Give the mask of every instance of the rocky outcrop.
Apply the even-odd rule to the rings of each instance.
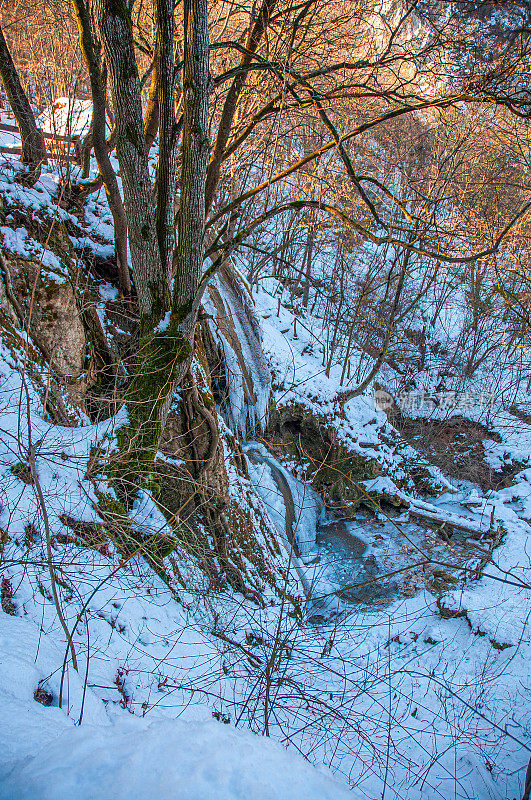
[[[31,338],[46,360],[54,377],[63,383],[68,399],[84,411],[84,398],[90,379],[86,372],[86,360],[87,342],[83,322],[78,308],[74,291],[69,280],[48,270],[43,270],[40,264],[30,260],[18,258],[10,258],[11,278],[14,292],[22,314],[21,327],[28,330]]]
[[[42,274],[38,265],[30,261],[22,262],[18,260],[13,280],[16,293],[23,308],[25,317],[24,322],[29,325],[29,331],[33,340],[42,351],[51,367],[58,376],[69,379],[76,379],[82,374],[85,364],[86,341],[85,332],[72,287],[66,280],[59,281],[48,273]]]
[[[341,516],[352,516],[367,496],[367,492],[360,482],[375,478],[382,474],[381,464],[375,459],[354,452],[338,439],[337,429],[304,406],[296,403],[285,407],[273,406],[270,412],[269,426],[266,435],[281,457],[293,459],[299,462],[303,469],[303,478],[311,483],[314,489],[320,493],[327,507]]]

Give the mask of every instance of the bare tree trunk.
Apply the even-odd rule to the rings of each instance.
[[[347,366],[351,363],[349,362],[352,342],[356,322],[356,318],[355,312],[352,316],[352,321],[350,325],[347,342],[345,354],[343,362],[342,371],[340,381],[341,386],[344,381],[347,369]]]
[[[326,366],[325,373],[326,377],[329,377],[333,359],[336,347],[338,333],[341,320],[341,312],[343,308],[343,298],[341,295],[338,305],[334,326],[332,338],[329,348],[328,360]]]
[[[371,370],[364,380],[355,389],[344,391],[338,395],[338,399],[343,405],[352,398],[362,394],[376,376],[385,360],[390,342],[396,326],[396,319],[398,307],[404,286],[407,270],[408,263],[412,254],[410,250],[406,250],[402,265],[398,278],[395,294],[389,316],[389,320],[380,351]]]
[[[175,275],[174,312],[181,318],[184,331],[189,335],[188,329],[196,324],[191,310],[198,290],[203,267],[205,215],[205,186],[209,148],[208,125],[208,107],[210,76],[207,0],[186,0],[184,6],[185,41],[184,46],[184,113],[181,182],[181,199],[178,224],[178,243],[175,256]]]
[[[159,92],[160,70],[161,46],[161,38],[159,28],[157,27],[155,35],[154,53],[152,74],[148,98],[144,115],[144,132],[148,153],[151,148],[155,140],[158,131],[159,123]]]
[[[303,295],[302,302],[304,309],[308,308],[310,284],[311,280],[312,257],[315,234],[314,218],[312,214],[311,222],[308,231],[308,236],[305,254],[306,258],[306,265],[303,289]]]
[[[162,270],[169,286],[172,275],[175,235],[175,200],[177,157],[177,130],[175,114],[176,71],[174,61],[174,21],[173,0],[157,0],[157,16],[158,62],[153,69],[159,76],[159,85],[158,98],[159,156],[156,189],[156,212],[155,219]],[[195,233],[200,239],[201,268],[203,256],[204,212],[202,228]],[[181,183],[185,174],[185,159],[188,155],[188,142],[183,147],[183,162]],[[183,209],[183,186],[181,186],[181,214],[185,216],[190,209]],[[204,176],[205,168],[203,167],[196,179],[204,185]],[[208,87],[208,39],[207,37],[206,86]],[[195,199],[195,191],[198,187],[194,186],[191,193]],[[208,104],[208,88],[205,102]],[[188,107],[184,113],[191,113]],[[191,265],[192,272],[197,269]],[[194,162],[192,169],[198,166]],[[200,195],[204,197],[204,188]],[[195,82],[195,75],[190,80]]]
[[[114,229],[115,250],[120,287],[124,295],[130,294],[131,286],[127,254],[127,221],[115,173],[110,160],[105,134],[106,106],[106,78],[96,51],[92,34],[90,17],[84,0],[72,0],[78,25],[81,49],[89,72],[93,105],[91,128],[89,132],[97,161],[100,174],[104,184],[110,210],[113,217]]]
[[[335,263],[335,270],[339,269],[341,270],[340,275],[339,296],[333,332],[332,338],[329,349],[329,354],[325,372],[325,376],[329,377],[332,362],[336,347],[337,337],[341,320],[341,313],[344,301],[344,285],[346,268],[343,259],[343,248],[340,242]]]
[[[103,45],[105,60],[109,74],[116,121],[116,148],[121,170],[125,206],[127,214],[133,277],[139,302],[142,329],[148,330],[156,326],[169,308],[170,299],[166,276],[161,262],[156,229],[154,200],[148,166],[148,154],[143,128],[140,81],[135,57],[130,10],[124,0],[94,0],[94,11],[98,32]]]
[[[34,182],[39,179],[41,163],[46,159],[46,155],[43,137],[36,124],[34,115],[27,97],[22,86],[16,69],[0,26],[0,76],[8,100],[12,108],[20,133],[22,145],[22,162],[32,167],[31,181]]]
[[[83,180],[88,180],[90,173],[90,158],[93,147],[93,119],[94,113],[92,117],[88,132],[83,139],[81,146],[82,177]]]

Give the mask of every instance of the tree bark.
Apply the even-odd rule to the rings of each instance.
[[[106,81],[96,49],[92,33],[90,16],[84,0],[72,0],[79,31],[80,45],[89,73],[93,105],[93,110],[90,134],[99,170],[105,189],[110,211],[113,217],[116,261],[120,287],[124,295],[130,295],[131,286],[127,254],[127,221],[115,173],[110,160],[105,134],[106,104]]]
[[[208,122],[208,104],[210,84],[208,20],[207,0],[186,0],[184,6],[184,24],[185,28],[184,55],[183,103],[184,109],[181,181],[181,198],[178,222],[178,243],[175,255],[175,283],[173,303],[174,310],[186,339],[192,335],[196,316],[193,308],[203,270],[205,222],[205,187],[209,149]]]
[[[161,41],[159,28],[156,29],[155,39],[153,65],[149,93],[144,116],[144,132],[148,153],[151,148],[155,140],[158,131],[159,123],[159,85],[160,75]]]
[[[177,128],[175,114],[176,73],[174,59],[174,21],[173,0],[157,0],[157,37],[159,41],[154,70],[154,75],[158,75],[158,99],[159,155],[156,188],[156,212],[155,219],[161,264],[168,286],[171,282],[175,239],[175,200],[177,165]],[[203,237],[204,223],[197,235]],[[187,147],[183,145],[183,158]],[[204,180],[199,174],[199,181]],[[181,202],[183,196],[181,186]],[[186,214],[187,208],[182,212]]]
[[[11,106],[20,132],[22,147],[22,162],[32,167],[31,181],[36,182],[40,174],[40,165],[47,158],[42,134],[37,127],[31,106],[21,83],[1,28],[0,26],[0,76],[8,100]]]
[[[169,291],[159,251],[155,218],[155,207],[148,165],[148,154],[143,126],[140,81],[135,57],[130,10],[124,0],[94,0],[94,11],[98,33],[102,43],[110,81],[116,120],[116,148],[121,170],[125,208],[127,215],[133,278],[137,292],[143,332],[154,328],[169,308]]]
[[[305,255],[306,257],[306,266],[304,279],[302,303],[304,310],[308,308],[310,286],[311,282],[312,262],[313,248],[315,236],[315,224],[314,215],[312,214],[310,225],[308,229],[308,235]]]
[[[160,150],[155,195],[148,171],[148,153],[143,125],[139,79],[134,50],[130,14],[123,0],[95,0],[96,20],[108,67],[114,103],[117,135],[117,153],[120,164],[129,226],[132,269],[139,302],[141,321],[139,348],[136,370],[125,398],[129,421],[117,431],[119,450],[111,470],[126,496],[137,491],[138,485],[149,481],[167,415],[177,387],[182,385],[190,367],[197,315],[196,299],[204,261],[205,185],[208,151],[209,46],[207,0],[186,0],[184,7],[184,110],[181,185],[181,207],[178,223],[178,244],[175,248],[174,223],[174,202],[176,187],[177,127],[175,121],[175,69],[173,51],[173,0],[157,0],[156,11],[160,43],[158,75]],[[171,266],[175,264],[175,289],[170,299]]]

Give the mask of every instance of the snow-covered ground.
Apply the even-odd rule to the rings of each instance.
[[[207,593],[204,580],[180,551],[174,556],[183,582],[166,585],[139,556],[124,562],[111,545],[101,552],[82,545],[60,519],[65,514],[86,522],[99,522],[93,481],[85,474],[92,444],[110,444],[116,420],[64,429],[44,422],[40,398],[22,378],[23,353],[3,346],[0,351],[0,527],[9,534],[1,559],[3,609],[0,613],[0,800],[103,800],[107,798],[306,800],[349,797],[391,800],[503,800],[520,797],[531,744],[529,724],[531,644],[529,631],[531,560],[531,477],[525,468],[510,488],[484,494],[476,487],[459,483],[423,510],[467,520],[479,532],[490,521],[501,533],[501,543],[479,578],[473,571],[480,557],[481,540],[456,571],[453,544],[447,544],[449,567],[438,565],[446,588],[441,596],[430,583],[379,608],[351,607],[319,623],[301,622],[272,596],[264,609],[229,593]],[[340,370],[335,364],[325,376],[317,321],[307,317],[294,329],[294,314],[276,302],[274,283],[266,283],[255,297],[277,402],[295,401],[329,418],[340,438],[356,452],[379,458],[387,467],[387,481],[404,477],[408,500],[422,506],[407,482],[407,459],[415,455],[387,436],[390,427],[383,412],[376,410],[370,393],[345,403],[343,416],[335,416]],[[14,181],[17,165],[8,161],[0,169],[0,191],[7,205],[69,217],[53,200],[58,180],[51,166],[31,190]],[[20,467],[29,441],[28,419],[52,535],[52,557],[67,625],[72,631],[79,669],[74,671],[52,598],[41,507],[33,485]],[[103,192],[90,198],[85,215],[86,248],[112,247],[112,225]],[[44,268],[60,271],[50,256],[7,218],[2,244],[7,250],[42,258]],[[531,428],[522,422],[506,436],[502,418],[498,422],[502,444],[491,443],[492,457],[507,450],[523,461],[531,453]],[[166,523],[148,496],[132,510],[131,521],[148,536]],[[396,518],[396,540],[422,572],[424,542],[408,537],[407,519]],[[282,518],[277,496],[271,498],[273,523]],[[102,303],[114,293],[102,282]]]
[[[368,669],[372,660],[380,704],[378,714],[383,713],[382,646],[390,649],[387,676],[390,697],[388,725],[394,748],[400,740],[392,767],[393,781],[385,790],[386,797],[457,797],[502,798],[519,796],[530,750],[529,725],[531,686],[529,666],[531,597],[530,478],[527,468],[517,475],[511,488],[484,493],[467,482],[449,481],[436,470],[432,474],[452,489],[428,504],[413,493],[398,489],[389,477],[367,482],[367,490],[380,483],[388,493],[407,498],[412,507],[441,518],[461,522],[481,532],[498,526],[502,542],[478,579],[473,570],[482,555],[481,543],[469,539],[427,552],[426,541],[408,522],[408,513],[381,522],[387,545],[392,541],[391,566],[400,566],[400,548],[412,564],[428,557],[441,560],[435,575],[448,581],[438,605],[435,593],[418,591],[413,598],[403,597],[377,615],[355,611],[348,617],[352,626],[346,649],[336,646],[351,666],[361,654]],[[375,407],[371,391],[346,403],[342,417],[334,416],[336,395],[342,390],[339,365],[332,365],[328,378],[322,365],[323,348],[319,340],[320,322],[309,315],[295,317],[291,311],[278,305],[273,281],[254,294],[264,330],[264,345],[272,365],[276,403],[296,402],[325,417],[337,428],[338,435],[355,451],[357,442],[364,442],[358,452],[371,453],[370,443],[393,477],[400,476],[405,452],[402,443],[388,443],[386,416]],[[531,427],[504,412],[492,412],[488,423],[502,441],[484,440],[487,463],[498,469],[512,460],[529,462]],[[381,779],[363,772],[367,756],[354,766],[355,784],[371,798],[382,794]],[[358,624],[365,633],[352,650]],[[459,563],[466,572],[452,571],[451,563]],[[423,739],[431,726],[433,738]],[[394,672],[399,690],[392,689]],[[410,782],[404,776],[410,770]]]

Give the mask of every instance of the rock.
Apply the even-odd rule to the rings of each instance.
[[[44,706],[47,707],[51,706],[53,702],[53,694],[47,689],[40,684],[34,693],[34,700]]]
[[[301,405],[296,403],[285,407],[272,407],[270,411],[270,420],[267,434],[271,441],[281,447],[282,454],[302,462],[305,466],[304,479],[310,481],[315,490],[321,494],[328,508],[337,511],[343,516],[352,516],[366,496],[366,491],[360,482],[378,477],[382,472],[382,467],[376,459],[354,452],[337,439],[337,432],[333,426]]]
[[[4,612],[11,615],[16,615],[17,610],[13,600],[14,593],[11,581],[3,576],[1,583],[0,595],[1,607]]]
[[[12,276],[13,288],[24,316],[23,323],[29,325],[28,330],[33,341],[52,369],[55,378],[63,383],[65,390],[65,398],[61,401],[59,388],[54,390],[59,405],[66,405],[60,411],[59,417],[71,416],[65,409],[69,401],[75,406],[83,410],[86,391],[91,381],[85,371],[87,343],[84,326],[71,283],[62,275],[55,276],[50,270],[42,270],[40,264],[34,261],[20,258],[10,258],[10,265]]]
[[[82,374],[85,361],[86,337],[73,290],[69,282],[56,282],[48,273],[44,276],[37,274],[38,265],[33,262],[26,262],[26,268],[15,277],[14,282],[18,297],[22,298],[25,314],[30,317],[29,331],[33,339],[45,355],[50,365],[59,376],[65,378],[77,378]]]

